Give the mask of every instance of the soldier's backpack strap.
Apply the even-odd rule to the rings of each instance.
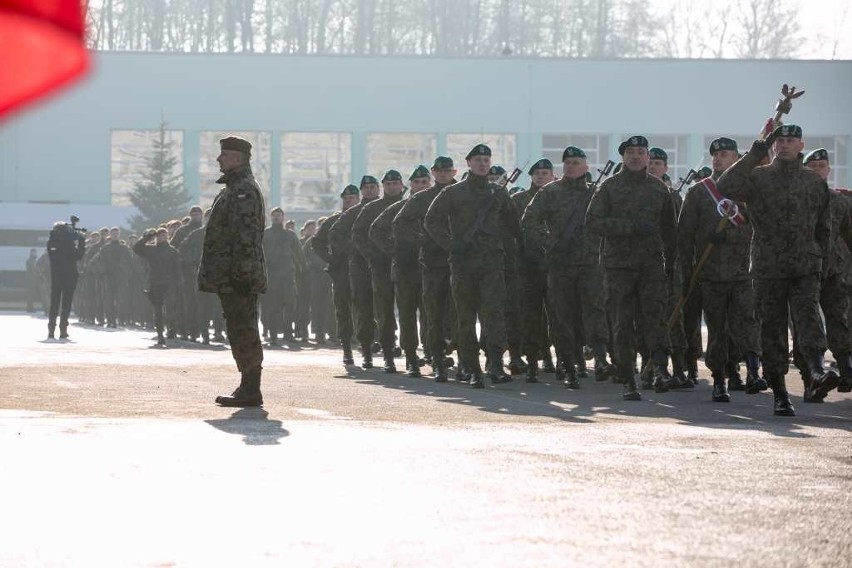
[[[477,213],[473,224],[464,235],[461,241],[466,244],[470,244],[477,232],[483,229],[483,225],[487,216],[496,200],[497,194],[497,189],[493,188],[489,188],[489,192],[481,199],[477,207]]]

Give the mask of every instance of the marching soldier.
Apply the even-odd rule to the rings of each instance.
[[[822,400],[838,383],[837,373],[824,370],[825,335],[821,325],[818,307],[821,271],[830,253],[831,218],[829,204],[830,194],[825,181],[816,173],[804,167],[799,156],[803,146],[802,129],[794,124],[776,127],[766,141],[755,140],[749,152],[728,169],[719,179],[718,188],[723,195],[748,205],[754,229],[751,274],[755,281],[761,331],[761,343],[764,359],[764,374],[774,392],[774,415],[791,416],[796,414],[786,389],[785,376],[789,368],[788,317],[792,317],[792,323],[798,334],[801,350],[806,362],[810,384],[806,396]],[[768,157],[770,146],[775,150],[775,158],[767,165],[759,165]]]
[[[543,187],[528,205],[522,219],[525,249],[543,254],[546,250],[547,266],[547,299],[557,357],[564,365],[557,365],[557,375],[567,388],[575,389],[580,387],[575,365],[577,356],[582,350],[584,336],[591,344],[594,351],[596,381],[605,380],[612,369],[606,359],[607,327],[601,292],[602,280],[599,265],[600,238],[588,234],[585,228],[585,215],[592,193],[585,176],[588,167],[584,150],[570,145],[563,153],[563,177]],[[534,364],[530,364],[528,382],[536,382]],[[577,329],[583,331],[582,335],[575,333]]]
[[[271,225],[265,229],[263,237],[263,250],[266,263],[268,278],[267,291],[261,296],[261,312],[270,345],[277,345],[277,337],[280,332],[284,341],[292,341],[292,327],[288,325],[294,318],[297,278],[304,272],[305,262],[301,245],[295,232],[284,227],[284,212],[279,206],[271,210]]]
[[[166,346],[164,334],[164,310],[173,307],[175,295],[182,289],[181,277],[180,256],[177,250],[169,244],[167,228],[156,229],[148,229],[134,246],[134,253],[147,260],[149,265],[148,281],[146,291],[154,311],[154,323],[157,334],[157,345]],[[148,245],[153,238],[157,238],[153,245]]]
[[[400,254],[404,251],[412,251],[419,256],[422,273],[422,286],[423,304],[428,324],[426,344],[432,357],[433,377],[436,382],[446,382],[448,378],[445,358],[446,344],[446,320],[452,300],[450,286],[450,271],[447,253],[423,228],[423,221],[429,207],[436,197],[444,188],[456,183],[455,176],[457,171],[451,158],[440,156],[434,160],[431,171],[435,181],[433,186],[414,195],[404,203],[392,224],[393,235]],[[451,327],[455,327],[455,322],[449,322]]]
[[[688,285],[707,246],[712,243],[713,249],[698,275],[702,290],[702,305],[708,330],[708,348],[705,361],[713,379],[712,401],[717,402],[730,402],[725,366],[730,362],[739,360],[745,354],[747,370],[746,392],[752,395],[769,387],[759,373],[760,342],[752,280],[749,274],[750,250],[753,228],[742,203],[733,204],[725,201],[716,186],[716,179],[739,159],[737,144],[733,139],[722,137],[712,141],[709,148],[713,164],[713,174],[693,186],[686,195],[679,219],[678,232],[679,261],[683,280]],[[726,214],[730,220],[722,231],[718,231],[722,214]],[[734,206],[738,208],[727,214],[724,208]]]
[[[221,152],[217,160],[223,175],[217,182],[226,184],[214,201],[209,220],[205,229],[202,257],[198,272],[199,291],[217,293],[220,299],[232,353],[241,374],[240,386],[229,396],[218,396],[215,401],[220,405],[240,407],[260,406],[264,403],[260,389],[263,354],[258,327],[258,295],[266,292],[267,276],[262,245],[265,221],[263,198],[250,166],[251,144],[242,138],[228,137],[220,140]]]
[[[346,258],[349,265],[350,286],[354,319],[356,327],[355,334],[361,348],[363,369],[373,368],[372,355],[372,344],[376,330],[376,325],[373,304],[373,290],[369,262],[355,246],[352,237],[352,229],[358,216],[365,205],[379,199],[379,183],[373,176],[365,175],[360,182],[361,201],[344,212],[331,227],[329,237],[330,253],[335,257]]]
[[[399,314],[400,344],[406,359],[406,374],[411,377],[421,377],[417,348],[419,343],[418,324],[418,310],[422,312],[422,280],[416,247],[407,241],[400,242],[393,238],[393,221],[405,204],[405,200],[389,205],[372,223],[369,234],[372,244],[392,260],[392,276]],[[420,164],[409,177],[411,198],[430,187],[431,181],[429,170]],[[424,335],[426,331],[425,325],[423,329]]]
[[[642,314],[644,339],[643,348],[652,354],[655,392],[666,392],[674,383],[667,370],[670,345],[666,322],[667,282],[673,270],[676,251],[676,221],[673,202],[666,186],[647,172],[649,157],[647,138],[633,135],[618,147],[624,166],[621,171],[605,181],[591,199],[586,218],[586,228],[590,235],[604,238],[601,255],[604,271],[604,282],[609,312],[614,328],[614,352],[619,374],[624,379],[624,400],[641,400],[633,370],[635,356],[633,339],[635,307],[637,303]]]
[[[317,233],[311,241],[312,251],[327,263],[326,270],[332,281],[332,297],[334,306],[337,334],[343,349],[343,364],[348,365],[354,364],[351,343],[353,332],[352,303],[348,255],[344,252],[338,250],[333,253],[330,247],[330,236],[332,230],[344,213],[359,203],[360,191],[358,187],[350,184],[343,189],[340,195],[342,204],[341,211],[335,213],[328,217],[321,225]]]
[[[107,327],[112,328],[117,328],[117,319],[123,308],[124,294],[127,278],[132,268],[132,256],[130,250],[120,238],[120,231],[119,227],[112,227],[106,242],[92,259],[92,265],[100,276],[102,280],[103,303]]]
[[[395,373],[394,353],[396,321],[394,315],[394,289],[391,272],[391,257],[371,242],[369,234],[371,225],[380,214],[390,206],[400,201],[405,187],[400,173],[395,170],[388,170],[382,178],[383,196],[374,202],[364,205],[353,225],[352,238],[357,249],[368,261],[371,275],[374,308],[378,330],[378,335],[384,358],[384,372]]]
[[[493,385],[513,380],[504,374],[502,368],[503,355],[507,347],[507,338],[503,311],[505,302],[505,285],[503,276],[504,256],[502,232],[507,230],[515,239],[520,236],[518,218],[511,200],[505,188],[489,183],[487,178],[491,159],[491,149],[480,143],[467,154],[466,159],[470,171],[466,180],[443,189],[430,206],[424,219],[424,227],[430,235],[450,256],[452,290],[455,298],[458,317],[459,353],[462,364],[473,374],[470,383],[474,388],[483,388],[484,384],[478,356],[475,325],[478,315],[483,328],[487,330],[489,363],[488,375]]]

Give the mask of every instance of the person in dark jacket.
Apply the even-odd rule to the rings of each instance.
[[[50,261],[51,287],[51,296],[48,320],[48,338],[53,340],[55,331],[57,314],[60,316],[60,339],[68,339],[68,318],[70,313],[72,301],[78,278],[77,262],[81,260],[85,253],[85,236],[78,232],[71,226],[63,222],[56,222],[51,231],[47,245],[47,250]]]

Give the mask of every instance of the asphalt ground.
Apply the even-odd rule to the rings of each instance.
[[[105,329],[71,324],[71,341],[47,341],[45,318],[4,311],[0,316],[0,503],[0,566],[746,566],[852,566],[852,395],[832,392],[824,404],[803,404],[797,371],[787,375],[797,417],[773,417],[771,395],[734,392],[731,404],[712,404],[707,369],[701,368],[702,383],[693,391],[658,394],[644,390],[642,402],[623,402],[618,385],[584,379],[582,391],[567,391],[546,373],[541,384],[514,383],[477,390],[451,380],[446,384],[342,366],[338,349],[299,343],[265,350],[262,409],[226,409],[213,404],[214,396],[232,391],[238,380],[228,347],[172,340],[165,349],[154,348],[151,331]]]

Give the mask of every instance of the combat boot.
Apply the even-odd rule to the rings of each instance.
[[[772,377],[770,380],[770,385],[773,391],[774,399],[774,415],[779,416],[795,416],[795,410],[791,402],[787,391],[784,377]]]
[[[807,371],[810,380],[805,393],[805,401],[818,403],[823,402],[829,392],[838,386],[839,378],[836,371],[829,369],[827,372],[824,367],[824,359],[822,354],[817,353],[807,358]]]
[[[511,375],[518,375],[523,374],[528,371],[528,366],[519,355],[515,354],[513,355],[510,350],[510,360],[508,368]]]
[[[632,365],[626,365],[619,375],[622,380],[624,385],[623,390],[623,400],[628,401],[641,401],[641,395],[637,389],[636,376],[633,372]]]
[[[687,378],[692,381],[693,385],[698,385],[698,369],[697,360],[690,359],[687,363]]]
[[[721,402],[725,403],[730,402],[730,395],[726,383],[725,372],[721,370],[716,370],[711,372],[713,379],[713,385],[712,398],[713,402]]]
[[[55,323],[50,322],[49,324],[48,322],[48,334],[47,338],[50,339],[55,339],[55,330],[56,326]]]
[[[373,368],[373,364],[371,347],[369,343],[362,343],[361,347],[362,355],[362,365],[361,365],[363,369],[369,369]]]
[[[513,381],[512,377],[503,371],[503,351],[500,349],[491,349],[490,352],[488,371],[487,375],[492,385],[509,383]]]
[[[528,357],[529,361],[530,361],[527,367],[527,372],[525,382],[528,383],[538,383],[538,364],[534,356],[532,357]]]
[[[694,387],[694,383],[688,378],[685,372],[685,361],[684,352],[681,350],[673,350],[671,358],[672,360],[672,366],[673,388],[682,389],[691,389]]]
[[[66,322],[60,322],[59,327],[59,339],[69,339],[68,328],[68,323]]]
[[[354,365],[354,359],[350,341],[345,341],[342,346],[343,352],[343,365]]]
[[[386,373],[396,373],[397,371],[392,353],[394,352],[392,350],[390,355],[384,355],[384,362],[383,371]]]
[[[564,388],[572,390],[576,390],[580,389],[579,373],[575,372],[575,366],[572,364],[565,365],[565,369],[562,380]]]
[[[157,338],[157,345],[160,346],[166,346],[166,341],[162,331],[158,331]]]
[[[585,359],[581,357],[578,362],[576,366],[576,378],[588,378],[588,371]]]
[[[263,405],[263,400],[260,388],[260,370],[249,373],[243,373],[240,386],[229,396],[223,395],[217,397],[215,401],[221,406],[230,407],[255,407]]]
[[[852,355],[846,353],[836,357],[840,375],[837,388],[838,392],[845,393],[852,392]]]
[[[433,358],[433,377],[436,383],[446,383],[448,380],[447,365],[446,367],[445,362],[444,357],[438,356]]]
[[[555,373],[556,369],[553,362],[549,348],[543,350],[542,357],[542,364],[541,368],[542,372],[547,373]]]
[[[734,391],[744,391],[746,387],[741,378],[739,372],[739,362],[728,362],[725,367],[725,373],[727,377],[729,390]]]
[[[416,353],[412,353],[408,352],[410,353],[406,353],[406,374],[408,377],[417,378],[422,376],[420,370],[420,361]]]
[[[654,352],[652,356],[653,364],[653,374],[654,380],[653,387],[655,392],[660,393],[668,392],[676,383],[675,379],[668,373],[668,355],[663,351],[659,350]]]
[[[593,369],[595,376],[595,381],[598,382],[606,381],[608,377],[614,374],[613,366],[607,361],[605,345],[596,345],[594,348],[594,352],[593,356],[594,360],[594,365]]]
[[[745,394],[756,394],[759,392],[767,390],[769,386],[766,380],[759,376],[759,371],[760,361],[758,355],[752,352],[746,353],[746,364],[747,372],[745,390]]]

